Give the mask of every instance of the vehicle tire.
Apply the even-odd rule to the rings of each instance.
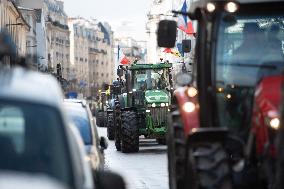
[[[127,112],[122,112],[122,116],[121,135],[121,149],[123,153],[139,152],[139,127],[137,123],[136,113],[133,111],[125,111]]]
[[[185,188],[184,185],[185,172],[186,156],[185,140],[183,128],[178,111],[174,111],[169,117],[169,122],[167,130],[167,136],[166,140],[168,149],[167,155],[168,153],[168,163],[169,181],[170,189],[180,189]]]
[[[156,140],[158,144],[162,145],[166,145],[166,139],[164,138],[157,138]]]
[[[228,159],[227,154],[222,144],[218,143],[202,143],[188,148],[187,153],[187,162],[186,179],[185,183],[186,188],[197,189],[232,189],[231,172]]]
[[[96,118],[96,122],[98,127],[104,127],[104,112],[100,111],[99,113],[98,111]]]
[[[119,105],[116,105],[116,108],[114,112],[114,134],[115,142],[115,146],[117,150],[117,151],[121,151],[121,111]]]
[[[107,136],[109,140],[114,140],[114,120],[113,113],[109,113],[108,115],[107,124]]]

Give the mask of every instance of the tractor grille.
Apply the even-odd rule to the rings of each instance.
[[[153,120],[154,127],[159,127],[166,126],[167,121],[168,107],[162,107],[152,108],[151,106],[150,110],[151,112],[151,116]]]

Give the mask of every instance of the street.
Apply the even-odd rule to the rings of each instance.
[[[107,150],[105,151],[106,161],[106,168],[122,175],[126,182],[128,189],[164,189],[168,189],[168,182],[167,159],[167,151],[166,146],[158,145],[155,140],[146,139],[140,139],[140,150],[138,153],[128,154],[124,154],[120,152],[116,151],[115,146],[113,141],[109,141],[109,145]],[[106,136],[106,128],[98,128],[100,136]]]

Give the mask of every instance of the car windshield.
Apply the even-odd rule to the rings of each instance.
[[[216,63],[216,83],[218,116],[220,121],[221,126],[228,126],[232,128],[240,129],[240,126],[248,125],[249,124],[254,91],[256,86],[264,77],[280,74],[282,73],[284,66],[284,32],[283,27],[284,19],[283,15],[273,15],[269,14],[269,16],[262,15],[256,16],[237,16],[233,18],[222,16],[218,33],[218,37]]]
[[[82,107],[83,106],[79,103],[64,103],[68,114],[73,122],[80,132],[80,133],[85,145],[91,145],[92,143],[92,138],[90,121],[86,109]]]
[[[65,139],[64,130],[62,126],[62,121],[57,110],[49,107],[38,105],[22,103],[6,102],[0,100],[0,170],[4,170],[46,174],[70,186],[73,186],[73,179],[71,173],[71,165],[68,153],[67,143]]]
[[[153,70],[135,70],[134,73],[134,89],[143,90],[141,91],[156,89],[164,89],[169,86],[169,73],[167,69],[155,69]]]

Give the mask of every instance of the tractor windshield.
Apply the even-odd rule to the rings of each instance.
[[[242,129],[242,126],[246,126],[249,125],[252,110],[254,90],[258,83],[263,77],[280,74],[282,73],[284,66],[284,15],[275,15],[269,14],[269,16],[260,15],[258,16],[237,16],[227,19],[224,15],[220,19],[220,25],[218,33],[218,38],[216,58],[216,91],[218,115],[219,124],[224,127],[227,126],[234,129]]]
[[[145,91],[146,90],[150,90],[157,89],[162,90],[169,86],[169,71],[166,69],[145,69],[141,70],[135,70],[134,73],[134,89]]]

